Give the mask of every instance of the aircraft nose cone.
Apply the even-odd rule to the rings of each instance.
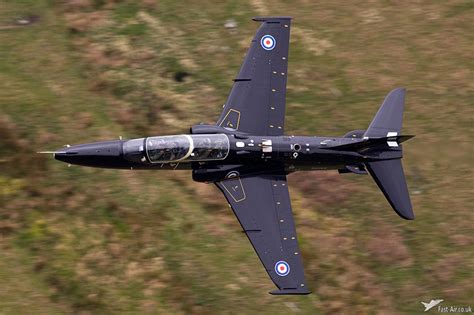
[[[122,140],[115,140],[113,141],[99,142],[72,146],[64,148],[55,152],[54,155],[55,159],[66,163],[87,166],[96,167],[119,168],[125,167],[129,164],[123,159]]]
[[[54,158],[57,160],[72,164],[74,163],[74,159],[72,156],[72,155],[76,155],[78,153],[77,151],[73,151],[69,149],[71,147],[68,147],[68,148],[54,152]]]

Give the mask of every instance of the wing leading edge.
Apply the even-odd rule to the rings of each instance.
[[[285,175],[263,175],[250,177],[228,179],[215,183],[224,194],[272,281],[279,289],[269,293],[274,294],[309,294],[305,279],[301,255],[299,251],[287,182]]]
[[[223,127],[234,129],[256,135],[278,136],[283,135],[286,101],[286,91],[288,60],[289,42],[291,17],[261,17],[253,19],[262,23],[251,43],[250,47],[238,75],[234,80],[234,84],[223,110],[216,124]]]

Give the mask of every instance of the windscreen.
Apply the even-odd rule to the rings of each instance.
[[[144,146],[145,144],[145,139],[143,138],[138,138],[140,139],[135,139],[129,140],[124,142],[123,147],[124,158],[130,161],[135,162],[146,162]]]

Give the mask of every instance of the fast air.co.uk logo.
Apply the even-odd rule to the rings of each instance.
[[[436,300],[431,299],[430,302],[421,302],[421,304],[425,307],[424,312],[427,312],[431,310],[436,311],[439,313],[472,313],[472,309],[470,305],[462,306],[452,306],[454,305],[445,306],[439,305],[445,300],[441,299],[434,299]],[[438,307],[434,309],[432,309],[436,306]]]
[[[443,302],[443,299],[435,299],[437,300],[432,300],[428,303],[429,302],[421,302],[425,308],[424,312],[428,311],[435,306]]]

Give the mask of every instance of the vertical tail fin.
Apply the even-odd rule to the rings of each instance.
[[[369,172],[385,196],[392,207],[400,217],[409,220],[414,220],[414,215],[406,182],[401,161],[401,159],[395,159],[393,160],[387,160],[365,163]]]
[[[365,133],[364,137],[374,138],[395,136],[399,135],[402,127],[403,114],[406,89],[402,88],[398,88],[391,91],[386,97],[383,103]]]

